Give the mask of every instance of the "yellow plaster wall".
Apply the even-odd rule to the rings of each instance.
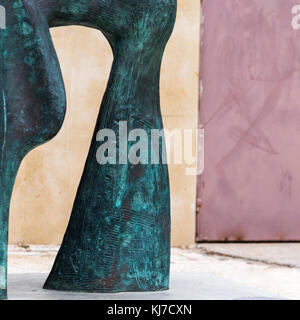
[[[32,151],[24,160],[19,171],[14,189],[11,205],[10,218],[10,244],[59,244],[62,239],[69,217],[89,146],[100,104],[106,85],[112,61],[112,55],[109,45],[99,31],[82,27],[64,27],[51,30],[61,66],[67,94],[67,113],[63,127],[57,136],[50,142]],[[198,78],[200,11],[200,0],[178,0],[178,15],[173,35],[167,47],[162,66],[161,85],[161,103],[165,127],[170,130],[178,128],[197,128],[198,96]],[[185,165],[170,165],[170,172],[172,203],[172,245],[188,245],[194,243],[195,235],[195,208],[196,176],[185,176]]]

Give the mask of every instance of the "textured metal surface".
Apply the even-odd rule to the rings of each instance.
[[[160,66],[164,48],[173,28],[176,12],[176,0],[29,0],[5,1],[1,0],[0,4],[6,7],[7,15],[7,28],[0,31],[1,67],[0,92],[1,164],[0,285],[3,299],[6,295],[6,272],[8,220],[9,203],[16,173],[22,159],[28,151],[52,138],[60,129],[65,115],[65,93],[58,63],[49,33],[49,27],[69,25],[82,25],[98,29],[106,36],[113,49],[114,61],[106,93],[103,100],[86,164],[64,240],[50,275],[45,284],[45,288],[58,290],[102,292],[161,290],[169,288],[170,215],[169,184],[167,165],[100,165],[96,160],[96,151],[101,144],[94,139],[99,129],[108,128],[118,132],[118,121],[128,121],[128,130],[137,128],[144,129],[150,134],[150,130],[162,128],[159,97],[159,80]]]
[[[40,14],[37,7],[27,4],[27,10],[22,1],[1,1],[0,4],[6,8],[6,29],[0,30],[0,155],[1,159],[0,164],[0,198],[0,289],[0,298],[6,296],[6,272],[8,224],[9,204],[12,190],[19,165],[25,154],[35,147],[52,138],[59,130],[63,122],[65,111],[65,96],[60,71],[46,21]]]
[[[198,182],[198,204],[200,208],[197,219],[197,239],[212,241],[269,241],[300,240],[300,168],[299,161],[300,139],[300,73],[299,69],[300,55],[300,32],[292,28],[292,8],[297,2],[290,0],[228,0],[224,1],[212,0],[203,0],[202,58],[201,67],[202,92],[200,110],[200,120],[205,130],[205,170]]]

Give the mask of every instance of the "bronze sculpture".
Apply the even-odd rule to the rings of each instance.
[[[66,102],[64,87],[59,65],[49,31],[52,26],[81,25],[98,29],[105,35],[113,50],[114,60],[106,92],[101,107],[90,149],[65,237],[51,272],[45,284],[46,289],[73,291],[102,292],[166,290],[169,284],[170,242],[170,207],[168,169],[166,164],[106,164],[100,166],[96,159],[96,153],[99,143],[96,139],[97,132],[105,127],[116,131],[119,121],[127,121],[128,129],[142,128],[148,132],[152,129],[163,129],[159,97],[159,81],[160,67],[164,49],[172,31],[176,14],[176,0],[2,0],[1,4],[6,8],[6,28],[0,31],[1,62],[0,99],[1,192],[0,235],[0,298],[6,298],[7,248],[9,203],[16,175],[21,161],[30,150],[54,137],[61,127],[64,119]]]

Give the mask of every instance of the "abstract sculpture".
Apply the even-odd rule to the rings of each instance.
[[[64,119],[66,102],[64,86],[59,65],[49,31],[49,27],[72,25],[81,25],[98,29],[105,35],[113,50],[114,61],[83,174],[78,190],[67,231],[52,270],[43,288],[58,290],[94,292],[145,291],[169,289],[170,233],[170,207],[168,170],[166,164],[111,164],[99,165],[96,158],[97,149],[100,144],[95,138],[100,129],[108,128],[117,131],[119,121],[127,121],[128,130],[139,128],[148,131],[163,128],[160,109],[159,88],[160,67],[164,49],[173,28],[176,14],[176,0],[2,0],[1,5],[6,9],[6,28],[0,30],[0,175],[0,298],[7,298],[7,249],[9,204],[16,175],[22,160],[29,151],[54,137],[60,129]]]

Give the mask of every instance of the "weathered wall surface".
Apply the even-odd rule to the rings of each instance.
[[[299,90],[300,76],[299,61],[300,44],[299,17],[295,0],[225,0],[203,0],[204,21],[201,54],[202,69],[201,74],[202,91],[200,116],[205,132],[205,171],[199,182],[202,204],[198,219],[198,241],[299,241],[300,209],[299,191],[300,187],[299,152],[300,146],[299,131],[300,125]]]
[[[108,43],[100,33],[91,29],[80,27],[68,27],[52,29],[52,34],[60,61],[66,88],[68,105],[66,118],[63,127],[58,135],[50,142],[31,152],[23,162],[18,174],[12,198],[10,217],[10,244],[57,244],[61,242],[69,217],[85,161],[100,104],[106,85],[112,61],[112,54]],[[197,128],[198,96],[198,77],[200,14],[200,0],[179,0],[177,21],[173,35],[167,47],[162,66],[161,89],[161,103],[165,127],[170,130],[174,129]],[[196,177],[185,175],[186,165],[171,165],[170,170],[172,205],[172,245],[186,245],[194,243],[195,237],[195,209]]]

